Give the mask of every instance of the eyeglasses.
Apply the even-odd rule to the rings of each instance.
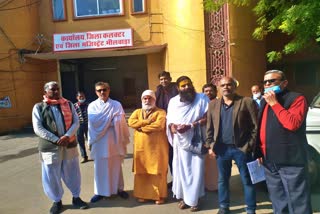
[[[267,79],[269,80],[264,80],[263,83],[265,85],[268,83],[272,84],[273,83],[278,80],[281,80],[279,79]]]
[[[102,92],[105,92],[109,89],[107,88],[103,88],[105,89],[99,89],[95,91],[100,93]]]
[[[227,83],[225,84],[221,84],[220,87],[222,88],[226,86],[229,87],[233,86],[232,85],[232,83]]]

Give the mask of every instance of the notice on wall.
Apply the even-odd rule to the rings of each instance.
[[[11,102],[9,96],[5,96],[5,97],[0,98],[0,108],[11,108],[12,107]]]
[[[53,36],[53,42],[54,40],[53,49],[54,52],[67,51],[77,50],[100,49],[109,48],[128,47],[133,46],[133,39],[132,28],[122,29],[102,31],[80,32],[75,33],[55,34]]]

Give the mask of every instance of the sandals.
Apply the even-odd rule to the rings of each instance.
[[[189,204],[188,206],[183,200],[178,203],[178,207],[181,209],[185,209],[189,208]]]
[[[198,205],[194,206],[193,205],[190,209],[191,212],[195,212],[200,211],[200,209]]]
[[[139,198],[137,199],[139,203],[144,203],[148,201],[145,199]]]
[[[178,207],[181,209],[185,209],[190,208],[190,210],[191,212],[195,212],[200,211],[200,209],[198,205],[194,206],[191,206],[191,207],[188,205],[182,200],[183,201],[181,201],[178,203]]]
[[[156,199],[155,204],[160,205],[165,203],[164,199],[159,199],[161,200],[157,200]]]

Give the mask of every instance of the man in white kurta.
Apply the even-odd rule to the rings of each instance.
[[[199,211],[198,201],[200,197],[204,195],[204,155],[197,155],[187,150],[190,145],[194,132],[194,126],[198,124],[205,126],[204,118],[208,107],[208,99],[206,95],[198,93],[196,93],[189,77],[182,76],[178,78],[177,83],[179,91],[179,94],[170,100],[167,113],[167,131],[168,139],[174,150],[173,161],[173,185],[172,189],[174,196],[178,199],[182,199],[178,205],[180,209],[183,209],[191,207],[191,211]]]
[[[60,96],[60,89],[58,83],[54,81],[44,84],[44,94],[42,102],[35,104],[32,113],[32,121],[35,134],[39,137],[39,143],[38,147],[39,151],[42,168],[42,181],[44,192],[53,202],[53,204],[50,210],[50,214],[57,214],[61,212],[63,208],[62,202],[61,200],[64,192],[61,180],[63,180],[65,184],[71,192],[73,197],[71,202],[75,208],[85,209],[89,206],[79,197],[81,188],[81,176],[80,172],[76,138],[74,137],[79,126],[79,120],[75,110],[71,102]]]
[[[89,104],[88,109],[88,143],[91,150],[90,156],[94,161],[94,195],[91,200],[92,203],[96,202],[106,197],[117,194],[123,198],[128,198],[129,195],[124,191],[124,184],[122,170],[122,162],[126,154],[126,147],[129,142],[129,134],[128,127],[126,123],[124,110],[119,102],[109,98],[110,88],[109,84],[104,82],[99,82],[95,84],[95,88],[98,99]]]

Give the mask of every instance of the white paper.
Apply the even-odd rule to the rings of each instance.
[[[254,184],[265,180],[264,168],[263,165],[260,164],[258,160],[254,160],[256,161],[248,162],[247,164],[251,179],[252,183]]]

